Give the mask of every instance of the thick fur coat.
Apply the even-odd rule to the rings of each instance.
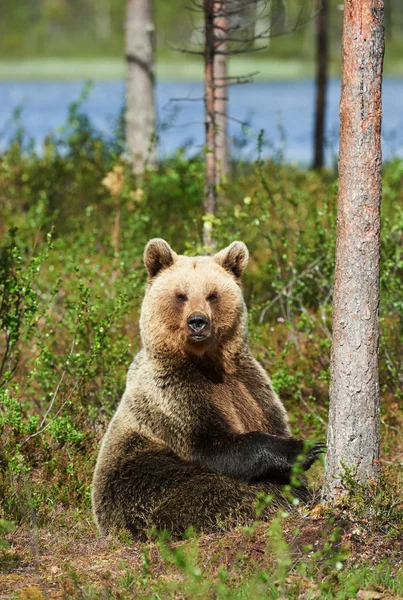
[[[140,325],[143,348],[136,356],[128,372],[126,390],[102,442],[93,479],[92,500],[96,523],[103,534],[127,527],[136,537],[149,528],[168,529],[173,535],[181,535],[190,525],[198,530],[211,531],[253,518],[257,493],[273,495],[272,507],[290,506],[282,487],[289,482],[292,467],[304,448],[303,441],[291,437],[285,409],[272,387],[269,377],[251,354],[247,338],[247,312],[239,282],[248,260],[248,250],[242,242],[236,242],[212,257],[179,257],[164,240],[154,239],[147,244],[144,257],[149,276],[149,280],[141,311]],[[308,469],[323,448],[317,443],[303,458],[302,466]],[[299,498],[306,499],[308,492],[303,485],[293,492]]]

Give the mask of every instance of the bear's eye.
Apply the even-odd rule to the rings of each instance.
[[[178,294],[177,293],[176,298],[178,301],[178,302],[182,303],[186,302],[187,298],[186,295],[182,294]]]
[[[207,298],[208,301],[212,303],[216,301],[217,301],[217,294],[215,293],[211,293],[213,294],[210,294]]]

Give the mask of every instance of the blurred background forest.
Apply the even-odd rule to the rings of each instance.
[[[78,59],[83,63],[81,73],[92,77],[91,66],[85,67],[85,61],[92,59],[117,59],[112,68],[105,65],[104,76],[122,75],[124,71],[124,31],[126,4],[125,0],[17,0],[1,0],[0,43],[1,61],[44,59]],[[180,68],[188,62],[194,64],[195,59],[173,51],[172,46],[185,47],[193,40],[195,27],[202,23],[202,15],[188,10],[193,5],[185,0],[154,0],[157,47],[157,62],[161,76],[201,78],[203,70]],[[263,69],[263,77],[283,77],[284,73],[274,64],[278,61],[291,61],[292,65],[286,66],[285,76],[305,76],[314,72],[314,21],[312,18],[305,26],[289,35],[275,37],[269,41],[268,46],[251,57],[257,69]],[[401,74],[403,70],[403,3],[399,0],[388,0],[385,4],[386,53],[385,60],[385,74]],[[260,24],[261,29],[270,24],[270,13],[274,25],[273,34],[292,27],[301,8],[306,3],[305,14],[309,14],[309,4],[298,0],[272,0],[265,22]],[[342,28],[343,4],[340,0],[329,0],[330,38],[330,59],[333,74],[340,74],[340,48]],[[243,56],[231,59],[237,63],[249,62],[251,58]],[[59,63],[59,76],[63,76],[63,63]],[[273,72],[269,67],[273,61]]]

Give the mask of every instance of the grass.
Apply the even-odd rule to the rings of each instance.
[[[37,59],[14,61],[0,61],[0,80],[30,80],[53,79],[124,79],[126,69],[124,61],[119,59],[67,59]],[[259,71],[259,74],[254,77],[255,80],[279,80],[303,78],[312,76],[314,67],[303,61],[293,60],[256,60],[243,58],[231,60],[230,76],[237,76]],[[186,59],[173,61],[158,61],[156,68],[156,76],[162,80],[191,80],[202,81],[203,69],[201,61]]]
[[[90,79],[94,80],[111,79],[124,79],[126,71],[126,65],[122,59],[114,58],[36,58],[16,60],[0,60],[0,80],[52,80]],[[253,81],[292,80],[314,77],[315,69],[314,63],[308,60],[288,59],[260,58],[254,55],[232,58],[230,62],[229,76],[244,76],[254,72]],[[156,75],[159,80],[180,81],[202,81],[203,73],[202,61],[182,56],[174,60],[158,60],[156,66]],[[386,62],[384,72],[386,76],[400,77],[403,72],[403,60],[397,59],[390,64]],[[330,75],[335,76],[340,76],[340,66],[334,63],[330,67]]]

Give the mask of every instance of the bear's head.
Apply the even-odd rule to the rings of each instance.
[[[143,346],[154,356],[167,356],[181,354],[203,355],[207,353],[212,353],[230,346],[235,350],[247,340],[247,313],[240,285],[241,278],[248,261],[248,250],[244,243],[236,241],[213,256],[190,257],[177,255],[163,239],[151,239],[145,248],[144,260],[149,276],[148,285],[142,306],[140,323]]]

